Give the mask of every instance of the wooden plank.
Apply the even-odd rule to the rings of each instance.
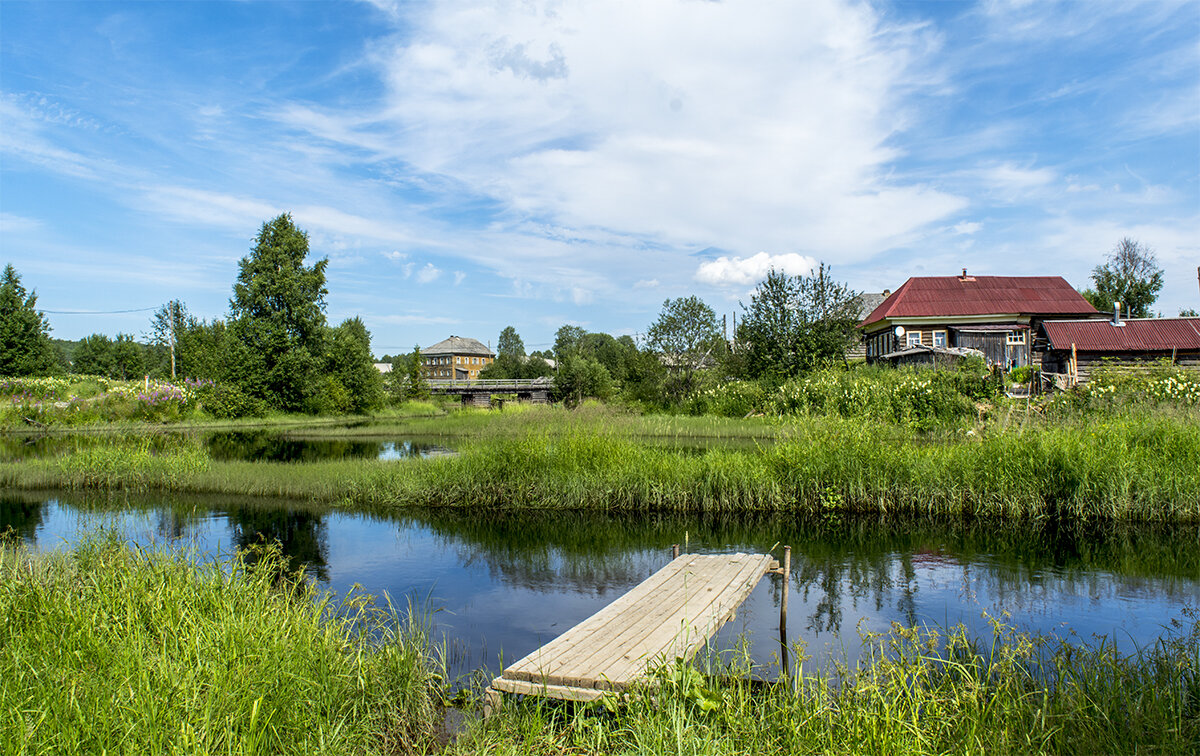
[[[687,591],[682,600],[658,603],[652,612],[648,613],[643,621],[610,639],[594,653],[573,663],[569,670],[564,670],[554,677],[565,684],[584,685],[589,683],[609,688],[613,684],[622,685],[645,673],[645,663],[661,655],[662,645],[684,629],[687,617],[703,614],[719,595],[747,567],[741,559],[711,559],[694,575],[691,590]]]
[[[655,591],[695,560],[695,555],[683,555],[670,563],[637,586],[601,610],[511,665],[505,671],[505,677],[514,678],[508,673],[540,668],[541,664],[558,657],[581,643],[587,642],[589,633],[601,628],[608,622],[635,604],[642,594]],[[532,681],[537,681],[537,677],[529,677]]]
[[[571,700],[595,700],[607,690],[619,690],[646,674],[648,665],[678,657],[689,658],[733,615],[765,573],[778,564],[767,555],[736,554],[732,555],[682,555],[598,612],[504,670],[492,683],[493,691],[549,696]]]
[[[624,685],[644,673],[646,662],[662,657],[677,635],[683,632],[690,634],[719,627],[766,571],[772,560],[766,556],[737,554],[705,556],[688,560],[685,569],[671,572],[671,582],[657,581],[643,583],[656,589],[630,592],[646,599],[636,603],[622,602],[619,614],[603,610],[560,637],[572,640],[557,653],[530,654],[535,663],[518,663],[504,672],[504,678],[572,687]],[[680,648],[682,653],[690,654],[708,639],[707,635]],[[736,595],[728,598],[722,595],[732,588]],[[708,617],[716,611],[721,617]],[[692,621],[685,626],[688,616]]]
[[[650,664],[670,661],[677,657],[688,659],[728,620],[730,614],[739,606],[765,573],[767,559],[742,561],[735,572],[715,591],[689,606],[678,606],[666,622],[662,622],[634,644],[630,644],[620,658],[607,661],[608,669],[594,665],[584,672],[580,677],[595,679],[598,687],[619,690],[643,675]]]
[[[627,638],[630,628],[655,627],[663,620],[658,613],[671,611],[686,600],[689,586],[693,592],[701,592],[706,584],[702,579],[693,579],[697,570],[708,566],[710,560],[699,558],[689,559],[684,569],[673,573],[671,583],[659,584],[659,588],[640,594],[646,599],[626,609],[621,616],[612,617],[605,611],[601,612],[608,621],[586,632],[578,632],[573,628],[563,635],[574,635],[576,642],[568,652],[553,658],[547,658],[535,669],[520,670],[522,679],[543,680],[555,684],[583,686],[593,683],[577,680],[578,676],[570,674],[568,670],[577,669],[581,658],[590,658],[614,642]],[[530,672],[534,676],[526,677]]]
[[[505,676],[514,679],[524,679],[539,682],[580,654],[587,654],[594,648],[598,638],[623,624],[633,622],[645,612],[647,607],[660,600],[675,602],[681,597],[684,583],[680,578],[680,573],[691,568],[691,560],[681,556],[680,569],[670,572],[667,580],[651,582],[643,592],[640,585],[623,598],[632,600],[615,602],[583,622],[565,632],[560,637],[544,648],[544,652],[535,656],[527,663],[514,665],[505,671]],[[652,595],[654,602],[647,600]]]
[[[580,688],[565,686],[550,685],[519,680],[513,680],[500,677],[494,679],[490,687],[501,692],[516,694],[544,696],[563,700],[586,701],[597,700],[605,695],[606,691],[590,688]]]

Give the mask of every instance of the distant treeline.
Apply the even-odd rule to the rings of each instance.
[[[169,301],[154,313],[145,342],[127,334],[94,334],[78,341],[51,340],[45,316],[36,310],[36,295],[25,291],[12,265],[6,267],[0,289],[0,376],[36,376],[67,372],[133,380],[145,375],[161,379],[203,379],[219,383],[230,404],[247,412],[362,413],[381,407],[388,402],[421,398],[429,392],[422,373],[419,346],[411,354],[384,357],[394,368],[385,378],[373,365],[369,331],[357,316],[332,327],[325,321],[326,258],[307,265],[308,237],[285,213],[263,224],[248,255],[240,261],[227,318],[203,321],[190,313],[183,301]],[[833,279],[823,264],[809,276],[793,276],[772,270],[758,285],[732,336],[720,325],[712,308],[694,295],[666,301],[642,340],[589,331],[571,324],[558,329],[552,351],[528,353],[512,325],[500,332],[496,360],[480,372],[482,378],[532,378],[555,375],[556,399],[574,405],[586,398],[623,401],[651,408],[676,408],[706,389],[737,378],[770,386],[843,360],[846,347],[853,342],[858,314],[858,295]]]

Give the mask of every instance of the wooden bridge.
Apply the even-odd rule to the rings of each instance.
[[[459,395],[463,403],[484,407],[489,406],[492,394],[511,395],[518,399],[530,401],[534,403],[549,403],[554,384],[552,377],[531,379],[486,379],[464,380],[454,379],[426,380],[432,394]]]
[[[491,712],[499,702],[500,693],[526,694],[581,701],[596,700],[610,691],[622,691],[643,678],[656,665],[679,658],[690,659],[734,614],[763,576],[770,571],[785,575],[781,611],[781,639],[786,632],[787,573],[790,569],[790,547],[785,549],[783,568],[768,554],[681,555],[614,602],[509,667],[491,683],[486,695],[485,712]]]

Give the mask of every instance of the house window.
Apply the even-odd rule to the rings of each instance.
[[[922,331],[911,331],[906,334],[906,345],[911,347],[912,346],[922,344]]]
[[[944,330],[932,331],[932,344],[934,347],[943,348],[947,347],[947,332]]]
[[[1024,331],[1017,331],[1015,332],[1009,332],[1006,340],[1008,345],[1012,345],[1017,346],[1026,344],[1026,335]]]

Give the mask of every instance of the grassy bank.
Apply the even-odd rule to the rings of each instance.
[[[774,429],[774,442],[745,448],[681,449],[646,443],[617,422],[582,424],[569,413],[548,409],[526,412],[515,421],[491,417],[499,431],[461,439],[459,457],[397,462],[338,460],[299,465],[210,460],[195,443],[157,450],[135,440],[88,446],[61,457],[13,462],[0,468],[0,485],[30,489],[162,490],[281,497],[378,509],[412,506],[478,508],[585,508],[621,511],[780,511],[814,513],[908,513],[1018,518],[1057,518],[1200,522],[1200,425],[1195,412],[1116,415],[928,436],[901,426],[867,423],[842,417],[800,417]]]
[[[422,752],[431,739],[435,685],[426,641],[418,628],[398,622],[394,614],[353,599],[336,606],[328,596],[316,596],[307,585],[281,575],[283,559],[271,552],[237,556],[230,565],[202,564],[184,558],[128,550],[115,538],[98,537],[65,554],[33,554],[11,544],[0,548],[0,738],[6,753],[384,753]]]
[[[336,604],[287,577],[284,564],[274,552],[251,551],[223,564],[199,564],[185,557],[132,551],[113,538],[100,535],[63,554],[35,554],[8,544],[0,552],[0,743],[11,753],[434,753],[441,748],[434,734],[435,700],[444,690],[421,630],[359,598]],[[509,699],[493,719],[474,721],[443,752],[466,754],[996,753],[1193,753],[1200,747],[1200,625],[1193,615],[1167,629],[1162,640],[1131,655],[1118,654],[1104,638],[1082,646],[1047,637],[1023,635],[997,621],[991,636],[894,626],[888,634],[864,636],[867,651],[853,668],[800,669],[792,679],[752,681],[770,670],[754,669],[743,654],[699,665],[668,664],[626,699],[581,707],[532,699]]]
[[[1080,648],[1042,637],[1028,637],[998,623],[991,638],[969,639],[961,629],[948,633],[895,626],[890,633],[865,639],[871,650],[855,669],[838,669],[831,677],[804,675],[774,683],[750,683],[748,665],[742,659],[702,672],[683,664],[664,667],[655,678],[656,687],[639,691],[611,717],[602,706],[574,707],[528,700],[510,705],[457,742],[453,752],[465,754],[937,754],[941,753],[1052,754],[1196,753],[1200,746],[1200,623],[1128,657],[1115,653],[1106,642]]]

